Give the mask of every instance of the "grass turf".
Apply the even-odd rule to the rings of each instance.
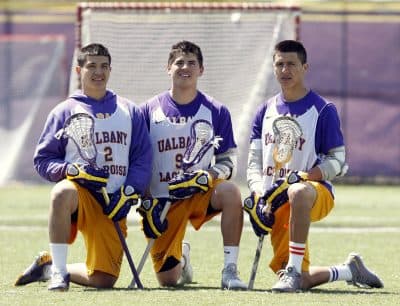
[[[344,282],[336,282],[327,284],[304,293],[296,294],[274,294],[269,290],[277,279],[267,267],[272,254],[267,238],[265,240],[254,289],[250,292],[233,292],[220,290],[220,279],[223,260],[222,241],[220,234],[218,221],[212,221],[196,233],[189,225],[185,239],[191,242],[191,261],[193,266],[195,283],[183,288],[172,289],[160,288],[154,276],[150,260],[146,262],[141,278],[146,290],[127,290],[132,277],[128,264],[124,261],[120,278],[113,290],[100,290],[82,287],[72,284],[69,293],[48,293],[46,283],[36,283],[21,287],[13,287],[16,277],[29,265],[40,250],[48,249],[47,220],[47,210],[50,185],[42,186],[13,186],[0,189],[0,203],[2,210],[0,232],[0,254],[1,262],[0,285],[0,305],[65,305],[69,304],[84,305],[133,305],[253,305],[258,304],[281,305],[393,305],[398,304],[400,295],[400,274],[396,268],[399,263],[398,248],[400,240],[400,212],[397,208],[400,190],[397,186],[338,186],[336,206],[333,212],[323,221],[313,224],[310,235],[311,257],[313,265],[330,265],[342,263],[350,251],[357,251],[361,253],[367,265],[377,272],[385,281],[385,288],[378,290],[364,290],[349,286]],[[247,282],[249,277],[257,240],[247,221],[243,231],[239,259],[240,277]],[[136,220],[130,219],[128,244],[136,265],[145,249],[146,242]],[[69,262],[84,262],[83,240],[79,236],[78,240],[69,249]]]

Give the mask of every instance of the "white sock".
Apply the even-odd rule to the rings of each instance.
[[[352,276],[351,271],[348,265],[339,265],[337,266],[333,266],[329,268],[330,275],[329,280],[329,282],[332,282],[342,280],[348,281],[352,280]]]
[[[302,264],[305,252],[306,243],[298,243],[290,241],[289,244],[289,258],[288,262],[287,267],[290,266],[294,267],[298,273],[301,273],[302,269]]]
[[[58,272],[62,274],[62,275],[66,275],[67,273],[67,260],[68,244],[60,243],[50,243],[50,249],[52,257],[52,271],[53,273]]]
[[[180,261],[181,263],[182,268],[185,268],[186,262],[186,260],[184,256],[182,256]]]
[[[231,263],[237,264],[239,249],[239,247],[237,246],[224,246],[224,267],[226,267]]]

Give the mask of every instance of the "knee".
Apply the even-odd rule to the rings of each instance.
[[[89,282],[91,283],[93,287],[98,288],[106,289],[111,288],[113,288],[118,278],[114,276],[107,273],[102,272],[98,271],[96,271],[89,277],[90,281]]]
[[[301,183],[297,183],[290,186],[288,190],[288,194],[289,202],[292,208],[295,208],[300,207],[303,209],[311,209],[313,206],[316,199],[316,191],[314,187],[312,185],[308,184]]]
[[[226,200],[226,202],[236,202],[240,203],[241,201],[241,194],[239,188],[234,184],[231,182],[227,181],[218,185],[216,189],[216,196],[221,200]]]
[[[178,285],[178,282],[181,275],[181,272],[178,273],[178,271],[169,271],[165,272],[157,273],[157,278],[158,282],[161,287],[174,287]]]
[[[70,182],[66,180],[65,180],[56,184],[51,191],[51,196],[50,194],[52,208],[53,207],[57,207],[64,206],[66,209],[75,200],[77,201],[78,196],[77,191],[74,185]]]
[[[211,200],[215,209],[224,210],[224,208],[242,210],[242,206],[241,195],[239,188],[231,182],[227,181],[226,182],[220,183],[217,187],[214,195]]]
[[[304,272],[302,273],[301,282],[301,287],[303,290],[307,290],[311,288],[312,288],[312,284],[310,274],[308,272]]]
[[[174,279],[159,279],[158,281],[160,286],[163,287],[176,287],[178,283],[178,280]]]

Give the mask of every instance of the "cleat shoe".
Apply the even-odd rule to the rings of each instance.
[[[65,275],[59,272],[54,272],[56,273],[52,273],[50,283],[48,287],[48,290],[53,291],[60,291],[60,292],[69,290],[70,274],[68,273]]]
[[[283,270],[278,271],[279,281],[272,287],[272,291],[275,292],[300,292],[301,290],[301,274],[296,271],[294,267],[290,266]]]
[[[25,285],[34,282],[44,282],[50,279],[51,273],[52,259],[50,254],[46,251],[42,251],[35,259],[33,263],[18,277],[14,285],[19,286]]]
[[[247,290],[248,287],[247,284],[243,283],[238,276],[237,265],[233,263],[229,263],[222,271],[221,289],[234,290]]]
[[[178,282],[178,285],[182,285],[192,283],[193,277],[193,272],[192,267],[190,263],[190,246],[189,242],[184,241],[182,244],[182,256],[185,260],[185,264],[182,269],[182,273],[180,278]]]
[[[360,255],[356,253],[350,253],[347,260],[344,264],[349,266],[352,276],[352,280],[346,283],[362,288],[383,288],[384,285],[381,279],[373,272],[368,269],[365,265]]]

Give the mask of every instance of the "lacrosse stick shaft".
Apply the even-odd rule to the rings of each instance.
[[[139,275],[139,274],[136,269],[131,255],[129,250],[124,236],[118,222],[114,222],[114,226],[116,230],[122,246],[124,252],[129,264],[130,268],[131,271],[133,275],[133,279],[137,285],[138,289],[143,289],[143,286],[140,280]],[[101,190],[102,193],[106,203],[106,205],[108,205],[110,201],[108,194],[105,187],[104,186]]]
[[[263,245],[264,237],[264,235],[261,235],[259,238],[257,245],[255,256],[252,268],[249,282],[248,287],[249,290],[253,289],[256,275],[259,261]]]
[[[248,287],[248,289],[252,290],[254,288],[254,284],[257,272],[259,262],[263,245],[264,237],[266,236],[262,235],[261,235],[258,240],[255,256],[250,276]],[[276,169],[274,172],[272,183],[272,184],[276,181],[277,177],[277,173],[279,172],[279,169]]]
[[[148,243],[144,252],[138,265],[137,270],[139,276],[149,255],[150,251],[154,244],[155,240],[156,239],[149,239]],[[171,205],[171,201],[167,201],[161,213],[160,219],[162,223],[164,221]],[[131,283],[128,288],[133,288],[135,287],[136,279],[132,279]]]
[[[132,258],[127,245],[124,237],[118,222],[114,222],[114,225],[118,234],[120,240],[124,251],[126,256],[132,273],[136,284],[139,289],[143,289],[143,285],[140,280],[139,275],[136,269]]]

